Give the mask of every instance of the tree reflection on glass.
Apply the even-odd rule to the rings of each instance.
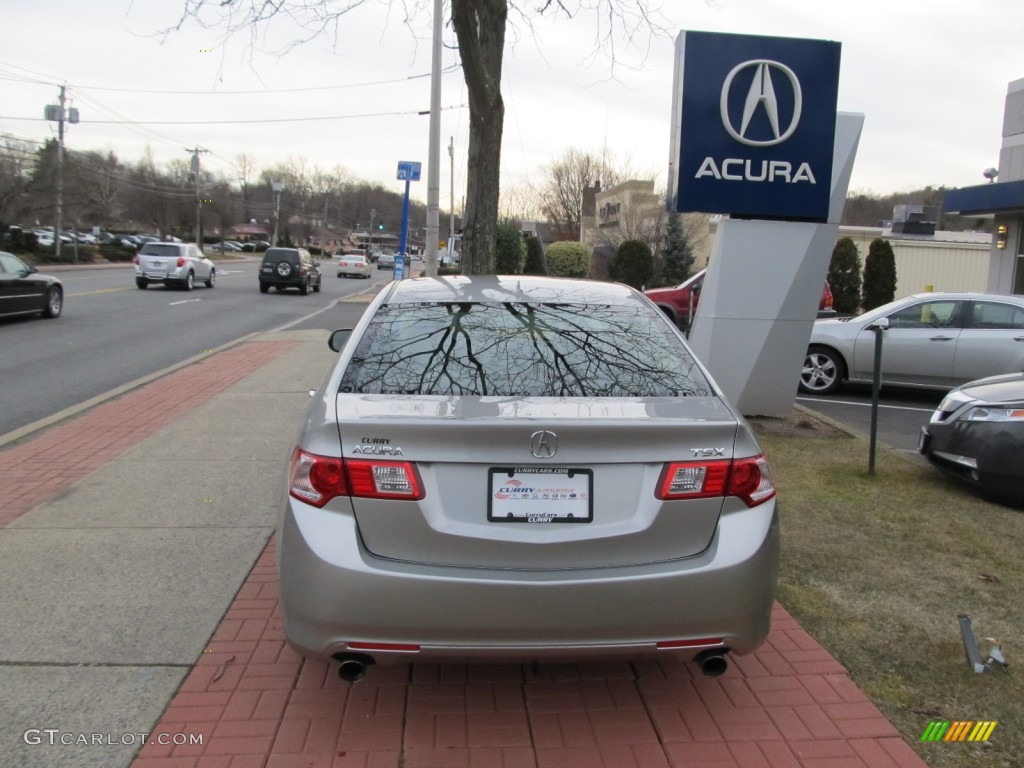
[[[339,391],[353,393],[535,397],[667,397],[711,395],[708,383],[692,357],[661,316],[643,307],[591,304],[493,302],[489,303],[439,303],[384,305],[378,310],[344,374]]]

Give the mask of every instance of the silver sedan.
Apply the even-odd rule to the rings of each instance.
[[[908,296],[852,318],[817,321],[814,325],[807,354],[801,371],[799,388],[804,393],[827,394],[839,389],[845,381],[867,383],[873,382],[876,332],[871,328],[884,319],[888,325],[882,343],[881,381],[888,384],[946,390],[972,380],[998,374],[1024,371],[1024,297],[975,293],[926,293]]]
[[[779,552],[775,486],[757,439],[690,352],[681,334],[648,299],[628,286],[581,280],[474,276],[397,281],[377,295],[354,330],[334,332],[331,347],[341,355],[310,405],[290,464],[279,542],[279,573],[285,635],[293,647],[312,658],[337,660],[344,680],[360,680],[369,664],[420,660],[503,661],[684,656],[712,676],[726,670],[726,653],[748,654],[766,639],[775,590]]]

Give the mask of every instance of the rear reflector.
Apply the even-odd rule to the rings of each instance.
[[[420,652],[420,644],[373,643],[371,642],[350,642],[348,646],[350,650],[357,651],[402,652]]]
[[[675,462],[665,465],[658,483],[656,497],[663,500],[676,500],[735,496],[741,499],[750,508],[770,500],[776,493],[769,467],[763,455],[749,458],[698,462]]]
[[[713,638],[705,638],[682,640],[660,641],[655,644],[658,649],[668,649],[698,647],[713,646],[719,646],[723,644],[723,638],[719,637]]]

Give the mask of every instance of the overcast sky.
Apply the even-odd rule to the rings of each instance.
[[[224,40],[224,27],[208,30],[191,21],[162,38],[157,32],[177,22],[185,0],[8,0],[4,4],[4,44],[0,52],[0,133],[38,142],[56,134],[56,125],[42,121],[44,105],[57,102],[59,84],[68,84],[69,105],[78,108],[82,122],[67,128],[66,143],[71,150],[113,149],[122,160],[136,161],[148,145],[159,160],[188,159],[185,147],[204,146],[203,167],[230,175],[238,153],[249,153],[261,167],[299,155],[324,168],[343,167],[354,176],[402,191],[395,172],[399,160],[423,161],[423,180],[412,185],[415,198],[426,199],[428,140],[430,93],[430,21],[426,15],[405,26],[398,1],[369,0],[340,19],[336,39],[322,37],[279,55],[278,51],[298,34],[285,18],[272,24],[260,39],[241,32]],[[641,50],[618,40],[619,63],[613,75],[608,55],[594,55],[594,19],[534,18],[532,31],[512,14],[517,27],[508,33],[502,87],[506,107],[501,186],[543,181],[543,166],[570,149],[608,153],[662,188],[666,185],[675,36],[681,29],[827,39],[842,42],[839,110],[865,113],[865,124],[850,189],[885,194],[929,185],[963,186],[984,183],[982,170],[998,164],[1004,98],[1010,81],[1024,77],[1024,4],[1019,0],[791,0],[665,0],[661,12],[666,33]],[[449,138],[454,140],[456,207],[464,195],[468,116],[466,93],[454,46],[454,32],[446,25],[442,96],[441,207],[449,208]],[[285,118],[321,118],[294,122],[253,122]],[[514,0],[523,7],[540,5],[536,0]]]

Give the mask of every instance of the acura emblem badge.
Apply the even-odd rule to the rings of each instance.
[[[550,431],[542,430],[534,433],[531,437],[531,452],[533,456],[539,459],[547,459],[553,457],[557,451],[558,443],[558,439],[556,434]]]
[[[736,140],[746,145],[764,147],[776,145],[785,141],[795,132],[800,120],[802,109],[802,92],[798,78],[791,68],[779,62],[766,59],[754,59],[739,64],[730,71],[723,84],[720,100],[721,117],[725,129]],[[729,96],[735,76],[746,70],[752,70],[752,77],[744,103],[742,119],[737,129],[729,108]],[[773,76],[787,82],[791,90],[792,105],[788,123],[783,125]],[[770,128],[770,136],[754,139],[748,135],[751,120],[759,109],[764,109]]]

